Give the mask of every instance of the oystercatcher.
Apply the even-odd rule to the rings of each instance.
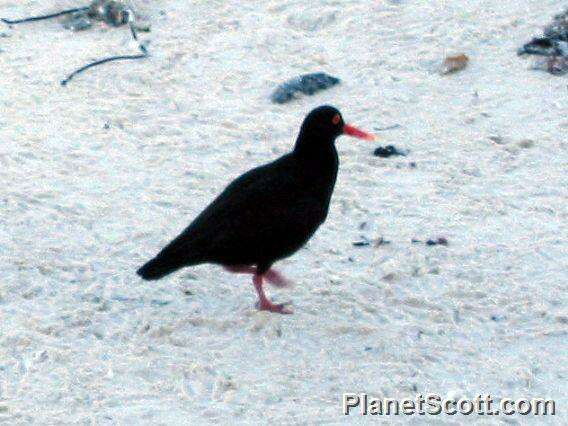
[[[286,314],[292,312],[285,304],[274,304],[266,296],[263,289],[263,280],[281,288],[289,283],[281,274],[271,268],[274,262],[291,255],[303,246],[326,219],[338,169],[338,155],[334,143],[337,137],[343,134],[373,141],[374,136],[345,123],[338,109],[325,105],[312,110],[303,122],[293,151],[265,165],[252,169],[235,180],[176,238],[136,272],[145,280],[157,280],[181,268],[204,263],[219,264],[231,272],[253,274],[253,283],[259,299],[257,306],[261,310]]]

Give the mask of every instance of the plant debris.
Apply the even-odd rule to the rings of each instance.
[[[72,78],[88,69],[101,64],[113,61],[122,60],[129,60],[146,58],[149,54],[145,44],[139,42],[137,31],[149,31],[149,25],[138,25],[135,20],[135,14],[131,9],[119,1],[111,0],[93,0],[89,6],[78,8],[64,10],[50,14],[31,17],[14,20],[0,18],[0,21],[10,25],[43,20],[69,15],[63,22],[64,28],[76,31],[81,31],[90,28],[93,20],[104,22],[105,24],[117,27],[128,24],[130,28],[131,34],[134,40],[138,42],[138,46],[141,53],[134,55],[125,55],[113,56],[92,62],[76,70],[61,81],[61,85],[65,86]]]
[[[364,236],[361,236],[361,240],[351,243],[355,247],[367,247],[373,245],[377,247],[390,244],[392,242],[381,237],[379,237],[379,238],[375,240],[371,240]]]
[[[388,158],[392,156],[406,156],[407,152],[399,150],[393,145],[389,145],[382,147],[383,146],[378,147],[374,150],[373,155],[379,157],[384,158]]]
[[[391,130],[403,127],[399,124],[397,123],[392,125],[384,127],[374,127],[374,130],[377,131],[384,131]]]
[[[312,95],[319,91],[327,89],[340,83],[340,79],[329,75],[325,73],[313,73],[299,76],[280,84],[272,94],[271,97],[272,102],[282,104],[290,101],[298,97],[299,94]]]
[[[24,18],[15,20],[11,20],[3,18],[0,18],[0,22],[1,21],[9,25],[31,22],[42,20],[50,19],[61,16],[78,12],[88,11],[89,7],[83,7],[77,8],[69,9],[54,13],[46,15]]]
[[[89,7],[88,16],[94,19],[99,20],[113,26],[120,26],[128,23],[130,13],[131,15],[130,9],[120,2],[112,0],[94,0]]]
[[[433,239],[429,239],[425,241],[425,245],[430,246],[442,245],[443,246],[448,246],[449,244],[448,240],[444,237],[439,237],[441,238]],[[412,238],[411,242],[415,244],[424,242],[421,240]]]
[[[365,240],[361,241],[353,242],[352,245],[356,247],[364,247],[372,245],[370,244],[372,243],[368,240]]]
[[[536,61],[532,68],[536,70],[543,70],[555,75],[565,75],[568,71],[568,10],[563,13],[555,16],[552,23],[545,27],[542,36],[534,38],[518,50],[518,55],[535,55],[548,57],[547,59]]]
[[[446,75],[458,72],[466,68],[469,62],[469,57],[464,54],[458,54],[460,55],[450,56],[446,57],[439,72],[443,75]]]

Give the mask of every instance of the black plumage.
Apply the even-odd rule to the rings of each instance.
[[[143,279],[156,280],[183,267],[206,263],[219,264],[235,272],[253,272],[260,301],[260,309],[286,313],[284,306],[271,304],[262,291],[262,280],[263,276],[275,285],[284,285],[285,281],[277,272],[269,269],[275,261],[291,255],[305,244],[326,219],[338,169],[338,157],[334,142],[339,135],[346,133],[357,137],[369,139],[373,137],[345,124],[338,110],[330,106],[321,106],[312,111],[304,120],[293,151],[268,164],[252,169],[235,180],[177,237],[137,272]]]

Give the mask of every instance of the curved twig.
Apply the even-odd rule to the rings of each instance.
[[[63,80],[61,82],[61,86],[66,86],[69,81],[77,75],[92,67],[109,62],[113,61],[124,60],[128,60],[141,59],[147,57],[148,54],[144,47],[144,50],[142,54],[134,55],[125,55],[108,57],[88,64],[76,70]]]
[[[82,8],[77,8],[65,10],[56,13],[45,15],[43,15],[15,20],[11,20],[3,18],[0,18],[0,21],[10,25],[36,21],[49,19],[72,13],[78,12],[85,11],[89,9],[89,7],[80,7]]]

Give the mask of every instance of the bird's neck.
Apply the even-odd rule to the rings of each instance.
[[[294,149],[294,154],[298,157],[309,159],[315,159],[324,160],[327,158],[337,158],[337,152],[335,146],[335,141],[336,137],[331,136],[323,138],[321,134],[311,134],[303,128],[297,138],[297,139]]]
[[[302,168],[309,177],[310,181],[317,187],[321,186],[332,190],[335,182],[338,170],[339,162],[338,154],[333,139],[329,141],[322,141],[320,136],[316,139],[310,140],[299,137],[292,155],[302,164]]]

